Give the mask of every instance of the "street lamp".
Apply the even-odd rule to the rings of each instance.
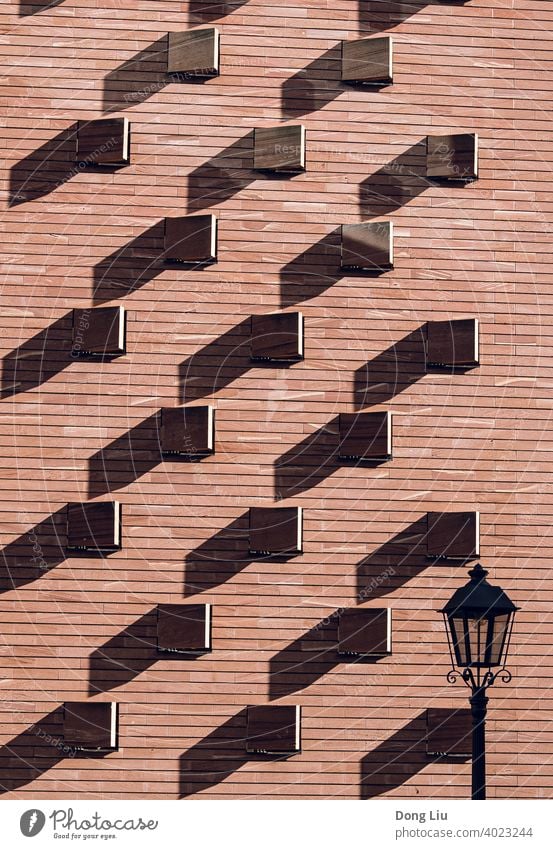
[[[469,573],[471,580],[464,586],[456,591],[441,612],[444,617],[452,663],[452,668],[446,678],[452,684],[459,674],[472,692],[470,700],[472,719],[472,799],[486,799],[485,764],[485,721],[488,699],[485,692],[499,676],[506,684],[511,680],[511,674],[506,668],[507,657],[515,613],[518,609],[500,587],[490,585],[486,579],[488,572],[478,563]]]

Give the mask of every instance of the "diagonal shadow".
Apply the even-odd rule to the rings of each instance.
[[[317,485],[341,466],[338,456],[339,444],[339,416],[337,416],[276,459],[274,465],[274,477],[275,495],[277,499],[281,499],[300,494],[306,490]]]
[[[102,692],[106,692],[129,682],[152,666],[159,658],[157,651],[157,610],[155,607],[130,624],[100,647],[91,653],[89,660],[89,694],[93,695]]]
[[[65,0],[33,0],[20,0],[19,16],[21,17],[30,16],[55,7],[61,4]]]
[[[147,284],[164,271],[164,220],[162,219],[102,260],[94,267],[93,286],[93,299],[95,304],[122,297]]]
[[[103,103],[104,112],[120,111],[141,103],[160,91],[172,81],[172,77],[166,73],[167,63],[167,48],[168,38],[165,34],[114,69],[104,78]]]
[[[394,591],[413,578],[430,565],[426,553],[427,515],[425,514],[391,538],[361,561],[357,567],[357,594],[358,602],[383,596]]]
[[[374,358],[357,369],[354,374],[353,385],[353,398],[355,410],[361,410],[368,406],[384,403],[412,386],[426,374],[426,324],[421,326],[393,344]]]
[[[0,593],[18,588],[34,581],[50,570],[66,560],[65,546],[66,542],[66,505],[40,522],[12,542],[3,547],[0,553]]]
[[[427,0],[367,0],[358,3],[359,11],[359,23],[360,33],[359,37],[387,30],[395,27],[430,5],[436,5]],[[448,0],[447,5],[461,5],[468,0]],[[439,0],[437,5],[445,5]]]
[[[61,705],[56,708],[23,731],[10,741],[0,747],[0,794],[15,790],[37,779],[43,774],[67,757],[72,758],[73,752],[63,744],[63,709]]]
[[[0,398],[9,397],[39,386],[59,373],[71,363],[72,331],[72,312],[69,312],[3,357],[2,362],[2,375],[0,387]]]
[[[236,11],[248,1],[246,0],[229,0],[229,2],[220,2],[217,0],[189,0],[189,15],[188,19],[191,24],[199,24],[204,23],[225,17]]]
[[[359,184],[359,208],[362,219],[367,219],[392,212],[409,202],[434,184],[426,177],[426,137],[399,155]]]
[[[247,709],[245,707],[180,756],[179,763],[179,797],[183,798],[211,787],[223,781],[246,764],[253,757],[246,750],[247,722]]]
[[[215,393],[237,379],[258,363],[252,363],[250,359],[250,316],[228,330],[181,363],[179,370],[180,399],[183,404]]]
[[[275,364],[271,362],[252,361],[250,357],[251,320],[249,316],[222,334],[182,362],[179,368],[179,397],[182,404],[214,394],[245,374],[250,368],[274,370]],[[290,368],[295,362],[279,363],[278,368]]]
[[[280,273],[281,287],[281,307],[291,306],[299,302],[310,299],[322,293],[344,276],[353,273],[340,267],[340,244],[341,232],[339,227],[326,235],[316,243],[310,246],[282,268]]]
[[[190,173],[188,177],[188,212],[197,211],[225,201],[257,179],[265,179],[272,175],[258,173],[253,170],[253,130],[246,134]],[[281,180],[288,175],[275,175]]]
[[[269,668],[269,698],[273,700],[294,693],[311,685],[341,663],[351,663],[374,664],[383,658],[364,656],[345,658],[338,655],[338,623],[341,610],[339,609],[332,613],[271,658]]]
[[[275,496],[278,500],[298,495],[320,483],[339,468],[358,465],[367,468],[375,468],[387,461],[365,459],[350,461],[339,458],[339,416],[337,416],[283,454],[275,460]]]
[[[125,487],[150,471],[162,461],[158,429],[159,414],[155,413],[136,425],[91,456],[88,461],[88,497],[93,498]]]
[[[250,554],[248,550],[249,540],[249,511],[246,512],[185,556],[184,596],[188,596],[203,592],[225,583],[253,562],[268,562],[283,563],[293,559],[297,555],[266,555]]]
[[[360,761],[360,799],[369,799],[392,790],[400,786],[420,772],[426,766],[433,763],[448,762],[459,762],[459,758],[453,758],[445,756],[430,756],[426,754],[426,711],[425,709],[386,740],[380,743]]]
[[[40,198],[48,194],[66,182],[79,171],[75,161],[76,147],[77,123],[74,123],[12,166],[10,173],[9,198],[8,205],[12,207]]]
[[[247,707],[237,713],[181,755],[179,762],[179,771],[180,799],[208,789],[222,782],[250,761],[267,762],[287,761],[291,755],[266,755],[246,752],[247,730]]]
[[[283,83],[281,95],[281,111],[283,116],[288,117],[300,116],[321,109],[348,87],[341,80],[341,44],[338,42],[306,66]]]

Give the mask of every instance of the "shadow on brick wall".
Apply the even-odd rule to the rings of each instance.
[[[150,282],[165,270],[164,260],[164,220],[162,219],[102,260],[94,267],[94,282],[93,299],[96,304],[122,297],[135,291]]]
[[[425,753],[425,745],[426,729],[425,710],[387,739],[380,743],[361,760],[360,779],[360,799],[369,799],[387,792],[401,785],[414,776],[431,762]]]
[[[269,696],[271,700],[289,695],[310,686],[340,664],[360,663],[364,666],[377,663],[382,658],[376,657],[366,657],[346,658],[338,654],[338,626],[340,609],[334,611],[271,658],[269,666]]]
[[[256,180],[268,177],[253,170],[253,138],[254,134],[252,130],[199,166],[187,176],[188,186],[187,192],[188,202],[188,212],[195,212],[227,200]],[[283,179],[282,175],[276,175]]]
[[[115,68],[104,78],[103,105],[104,112],[120,111],[143,102],[164,89],[173,79],[166,74],[167,60],[167,35],[164,35]]]
[[[0,553],[0,593],[21,587],[34,581],[67,559],[65,550],[66,540],[66,505],[3,547]]]
[[[471,759],[449,758],[445,756],[427,756],[426,751],[426,710],[424,710],[398,730],[390,737],[379,744],[361,760],[360,777],[360,799],[369,799],[386,793],[400,786],[416,775],[427,766],[433,763],[463,763]]]
[[[358,466],[368,469],[380,467],[386,460],[371,460],[349,461],[339,459],[339,415],[331,420],[275,460],[274,469],[274,476],[275,495],[279,500],[297,495],[319,484],[339,468]]]
[[[236,715],[225,721],[213,731],[181,755],[179,765],[180,798],[185,798],[195,793],[210,789],[224,781],[248,763],[255,762],[265,764],[288,760],[289,755],[259,755],[246,752],[247,709],[243,708]]]
[[[340,228],[338,227],[314,244],[310,246],[284,266],[280,270],[281,290],[281,306],[286,307],[317,296],[333,285],[349,272],[340,268]]]
[[[239,10],[248,0],[230,0],[230,2],[217,2],[217,0],[189,0],[188,9],[189,9],[188,18],[190,25],[206,23],[231,15]]]
[[[19,13],[20,17],[30,16],[47,10],[52,9],[61,4],[65,0],[33,0],[20,0],[20,4]]]
[[[327,50],[283,83],[281,97],[281,111],[283,116],[287,118],[297,117],[321,109],[338,96],[347,88],[345,84],[341,83],[341,43],[337,44]]]
[[[250,359],[250,318],[249,316],[211,341],[195,353],[182,362],[179,368],[179,394],[181,404],[214,394],[246,373],[253,365]]]
[[[63,707],[58,706],[10,741],[0,747],[0,794],[16,790],[37,779],[61,761],[71,757],[71,751],[63,745]]]
[[[162,460],[158,428],[159,414],[155,413],[136,425],[91,456],[88,461],[88,495],[91,499],[127,486],[157,466]]]
[[[426,355],[425,351],[426,325],[421,326],[393,344],[356,370],[353,379],[353,400],[356,411],[373,405],[385,403],[418,382],[426,373]]]
[[[424,138],[383,166],[359,184],[359,208],[362,219],[366,219],[391,213],[410,202],[433,184],[426,176],[426,138]],[[357,161],[363,162],[362,154]]]
[[[38,199],[50,193],[73,177],[80,170],[75,162],[76,146],[77,124],[75,123],[62,131],[12,166],[10,173],[9,198],[9,206],[14,207],[30,201]]]
[[[105,692],[128,683],[141,673],[149,669],[159,658],[157,651],[157,609],[154,608],[130,624],[100,647],[92,652],[89,659],[89,694],[93,695],[101,692]]]
[[[185,559],[185,567],[184,596],[190,596],[211,589],[224,583],[238,574],[253,562],[286,563],[298,555],[261,555],[249,553],[249,509],[188,554]]]
[[[72,337],[72,312],[69,312],[4,356],[2,360],[2,374],[0,390],[0,398],[6,398],[32,389],[43,384],[67,367],[72,361],[71,355]]]
[[[357,567],[357,595],[359,604],[368,599],[377,598],[392,592],[417,575],[431,564],[426,553],[427,518],[426,514],[396,534],[366,557],[361,560]]]

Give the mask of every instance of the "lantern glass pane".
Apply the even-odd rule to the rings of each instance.
[[[460,617],[453,616],[449,618],[449,622],[452,639],[453,647],[455,654],[456,661],[459,666],[464,666],[468,665],[465,636],[464,619]]]
[[[486,639],[488,623],[487,619],[483,618],[469,618],[467,621],[467,627],[470,657],[467,665],[479,665],[485,663],[485,657]]]
[[[488,649],[488,662],[490,666],[499,665],[501,664],[504,645],[509,623],[510,614],[503,614],[495,616],[491,624]]]

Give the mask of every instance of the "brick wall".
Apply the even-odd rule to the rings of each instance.
[[[466,577],[464,566],[428,564],[419,547],[427,510],[481,510],[482,562],[521,608],[511,646],[513,681],[491,691],[488,731],[489,797],[548,797],[553,781],[550,683],[552,458],[551,207],[550,199],[553,6],[542,0],[475,0],[465,3],[306,1],[295,4],[98,0],[59,0],[53,4],[7,0],[0,9],[2,50],[9,63],[1,82],[5,158],[1,294],[2,396],[0,411],[2,574],[0,780],[10,798],[63,798],[269,798],[469,797],[470,762],[427,759],[422,741],[425,708],[466,706],[467,689],[446,684],[447,644],[438,609]],[[394,652],[374,664],[337,662],[334,653],[308,653],[310,631],[334,610],[359,604],[393,607]],[[195,660],[152,659],[148,650],[155,604],[187,599],[214,603],[214,653]],[[196,465],[156,459],[154,415],[161,407],[202,399],[217,408],[217,454]],[[90,698],[121,703],[120,750],[103,758],[64,758],[45,736],[60,734],[60,703]],[[123,503],[124,550],[103,559],[60,553],[65,503],[115,497]],[[375,468],[342,467],[331,458],[336,415],[362,408],[395,412],[394,460]],[[246,705],[274,701],[303,707],[303,752],[287,761],[247,760],[240,744]],[[479,317],[482,365],[464,374],[423,373],[418,329],[429,319]],[[297,306],[306,316],[306,361],[286,368],[250,364],[245,343],[249,315]],[[245,531],[248,506],[278,503],[304,507],[305,554],[282,564],[248,557]],[[70,360],[70,309],[124,303],[129,315],[127,355],[108,363]],[[132,121],[132,164],[116,172],[74,170],[70,130],[75,121],[124,114]],[[162,218],[202,209],[220,217],[219,263],[200,271],[162,265]],[[334,232],[340,224],[383,218],[395,222],[395,268],[377,277],[337,271]],[[168,82],[163,71],[165,33],[215,23],[222,33],[221,76],[206,82]],[[307,173],[268,179],[251,171],[251,129],[296,119],[307,126]],[[339,83],[339,41],[380,32],[395,39],[395,84],[374,92]],[[430,185],[424,177],[424,137],[459,130],[480,135],[480,180],[465,186]],[[112,659],[107,672],[99,653]]]

